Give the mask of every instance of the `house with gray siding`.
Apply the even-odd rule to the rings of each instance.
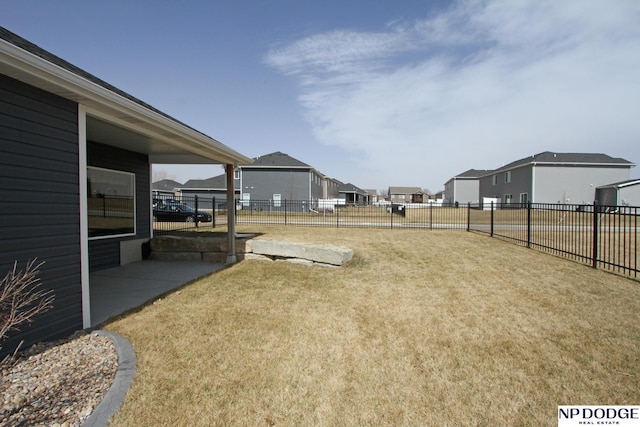
[[[151,167],[152,163],[224,164],[231,173],[237,164],[250,162],[249,158],[186,125],[5,29],[0,27],[0,242],[0,271],[4,275],[16,264],[21,270],[32,258],[44,263],[38,274],[44,290],[52,290],[55,299],[53,309],[35,319],[29,328],[10,335],[2,349],[14,349],[23,339],[25,347],[37,341],[64,337],[77,330],[92,326],[90,297],[92,273],[142,258],[141,246],[153,236],[151,216]]]
[[[541,203],[591,204],[595,200],[597,187],[630,179],[631,168],[636,165],[627,160],[598,153],[556,153],[547,151],[515,161],[481,176],[479,182],[480,197],[498,198],[503,204],[532,202]]]
[[[347,184],[342,184],[339,188],[339,199],[344,200],[345,204],[352,205],[364,205],[369,203],[369,194],[367,191],[360,188],[355,185],[350,183],[345,183]]]
[[[226,175],[222,174],[208,179],[191,179],[184,184],[178,187],[179,195],[189,198],[198,197],[200,207],[207,209],[211,208],[215,200],[216,208],[226,207],[227,198],[226,179]],[[240,194],[240,176],[239,169],[234,170],[234,198],[239,198]]]
[[[444,191],[443,200],[444,205],[466,204],[468,203],[475,204],[479,203],[480,198],[479,195],[479,181],[480,177],[491,172],[490,170],[484,170],[470,169],[452,178],[446,182]]]
[[[239,166],[240,174],[239,179],[241,204],[243,208],[251,206],[252,200],[261,203],[269,202],[272,207],[279,207],[284,200],[297,201],[308,201],[312,205],[319,199],[323,198],[323,184],[324,176],[311,166],[280,151],[256,157],[252,163]]]
[[[326,176],[311,166],[282,152],[275,152],[254,158],[252,163],[239,165],[235,171],[234,178],[234,189],[239,200],[238,208],[253,208],[260,209],[269,207],[270,209],[285,208],[282,203],[286,200],[293,201],[304,201],[312,206],[319,199],[336,199],[340,197],[340,188],[343,184],[338,180]],[[214,196],[217,207],[226,202],[225,174],[206,179],[193,179],[175,188],[179,196],[192,197],[196,195],[204,202],[205,209]]]
[[[176,181],[169,179],[164,179],[159,181],[153,182],[152,186],[152,190],[154,198],[159,197],[171,197],[175,196],[176,189],[182,186],[182,184]]]

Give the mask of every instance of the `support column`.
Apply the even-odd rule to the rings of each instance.
[[[228,264],[232,264],[237,262],[235,247],[235,199],[234,176],[234,166],[231,164],[227,164],[226,167],[227,210],[228,246],[228,253],[226,263]]]

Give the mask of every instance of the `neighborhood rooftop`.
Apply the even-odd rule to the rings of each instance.
[[[256,157],[250,165],[252,167],[291,167],[312,168],[311,166],[299,160],[292,157],[287,154],[277,151],[269,154]]]
[[[606,165],[613,165],[636,166],[633,163],[622,158],[615,158],[605,154],[599,153],[558,153],[546,151],[541,153],[520,159],[503,166],[495,170],[487,171],[487,174],[498,172],[505,170],[512,169],[525,165],[532,164],[584,164],[595,165],[599,164]]]

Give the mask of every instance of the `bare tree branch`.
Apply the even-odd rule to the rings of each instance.
[[[53,307],[54,296],[52,291],[39,289],[41,285],[38,275],[40,268],[45,262],[36,263],[36,259],[28,261],[24,270],[17,270],[17,262],[14,262],[12,270],[7,273],[0,283],[0,340],[4,340],[9,332],[20,330],[19,326],[24,323],[31,323],[34,317],[47,311]]]

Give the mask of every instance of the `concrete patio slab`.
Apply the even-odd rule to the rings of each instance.
[[[109,319],[146,303],[162,295],[187,283],[210,274],[225,267],[225,264],[190,261],[169,261],[145,260],[113,268],[90,273],[90,285],[91,323],[92,327],[99,326]]]

